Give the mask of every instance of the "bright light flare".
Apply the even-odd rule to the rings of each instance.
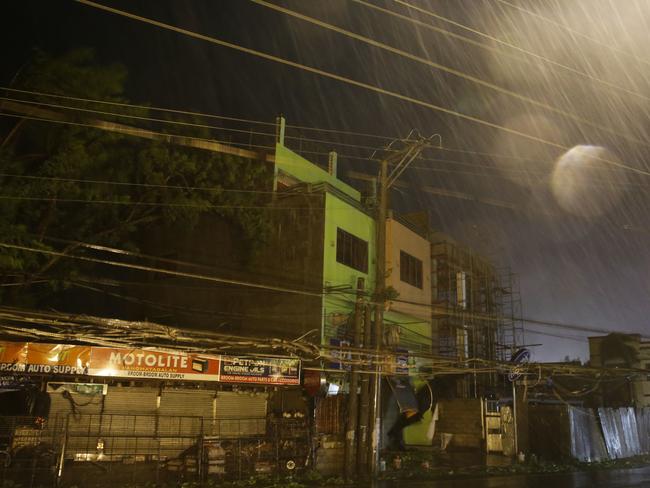
[[[562,155],[557,161],[552,176],[551,183],[554,196],[561,207],[572,214],[584,217],[598,217],[616,205],[620,199],[623,186],[617,183],[616,168],[607,161],[618,162],[615,156],[604,147],[589,145],[580,145],[574,147]]]

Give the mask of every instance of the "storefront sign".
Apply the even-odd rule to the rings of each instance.
[[[0,372],[25,372],[26,368],[27,348],[27,343],[0,342]]]
[[[91,347],[87,346],[81,346],[57,344],[47,344],[29,343],[27,349],[26,372],[30,373],[45,374],[60,374],[83,375],[88,374],[88,369],[91,351]]]
[[[204,381],[219,381],[219,357],[188,354],[155,350],[141,349],[111,348],[98,348],[92,347],[89,374],[95,376],[107,376],[137,378],[158,379]]]
[[[0,342],[0,374],[12,375],[28,373],[54,375],[84,375],[102,377],[115,377],[149,379],[222,382],[235,383],[246,383],[270,385],[300,385],[300,359],[257,358],[188,354],[178,351],[146,349],[113,348],[52,344]]]
[[[266,384],[269,385],[300,385],[300,359],[268,358],[254,358],[222,356],[221,360],[220,381],[225,382]]]
[[[55,344],[0,342],[0,372],[47,374],[69,374],[78,375],[87,374],[91,348],[86,346],[80,346]]]

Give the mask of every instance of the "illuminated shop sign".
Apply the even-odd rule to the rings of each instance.
[[[0,373],[17,374],[76,375],[141,379],[204,381],[274,385],[300,385],[300,360],[291,358],[259,358],[203,355],[169,350],[113,348],[52,344],[0,342]]]
[[[300,359],[272,358],[254,358],[221,356],[220,381],[227,382],[269,384],[300,385]]]

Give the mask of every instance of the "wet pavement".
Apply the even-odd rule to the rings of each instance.
[[[500,476],[434,481],[400,481],[382,482],[376,488],[513,488],[626,488],[630,487],[641,488],[650,488],[650,466],[638,468],[568,473]]]

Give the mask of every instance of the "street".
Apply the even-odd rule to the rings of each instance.
[[[625,488],[632,487],[645,488],[650,487],[650,466],[641,468],[555,474],[507,476],[436,481],[419,481],[415,482],[395,481],[380,484],[378,488],[440,488],[545,488],[549,487],[556,488]]]

